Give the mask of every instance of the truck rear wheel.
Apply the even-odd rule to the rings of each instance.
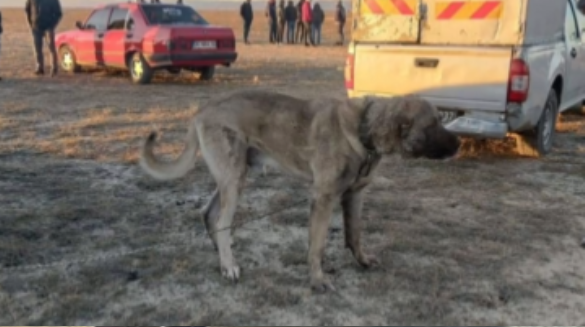
[[[555,90],[550,89],[547,99],[540,118],[537,125],[533,130],[522,134],[523,137],[535,151],[537,156],[546,156],[552,150],[554,139],[556,132],[555,130],[556,126],[559,103],[558,97]]]

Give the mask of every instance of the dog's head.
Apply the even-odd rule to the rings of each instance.
[[[404,157],[425,157],[431,159],[445,159],[455,156],[459,150],[460,144],[458,137],[444,128],[440,120],[438,111],[430,102],[415,96],[392,98],[365,98],[365,105],[371,113],[367,115],[370,122],[370,131],[374,145],[380,153],[391,153],[398,150]]]

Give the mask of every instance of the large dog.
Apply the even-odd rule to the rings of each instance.
[[[222,275],[236,282],[241,273],[232,253],[230,228],[248,168],[268,164],[278,166],[312,183],[308,262],[310,270],[311,286],[319,292],[334,288],[323,273],[321,264],[333,206],[339,203],[342,207],[345,231],[345,243],[359,263],[366,268],[378,263],[375,257],[364,253],[360,239],[363,188],[369,183],[382,155],[399,154],[406,158],[424,157],[432,159],[445,159],[456,155],[460,145],[458,138],[444,128],[440,122],[438,112],[431,104],[415,96],[388,98],[369,97],[347,100],[328,98],[305,100],[277,93],[262,91],[240,91],[211,101],[200,109],[188,127],[185,150],[176,160],[168,162],[157,159],[153,153],[157,133],[150,134],[142,147],[140,164],[149,175],[160,180],[174,179],[185,175],[194,167],[198,153],[202,155],[217,184],[217,188],[202,212],[207,230],[218,252]]]

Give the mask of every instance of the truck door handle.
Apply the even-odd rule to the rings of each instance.
[[[431,58],[415,58],[415,65],[416,67],[425,68],[435,68],[437,67],[439,63],[439,59]]]
[[[572,48],[570,54],[572,58],[575,58],[577,56],[577,52],[575,48]]]

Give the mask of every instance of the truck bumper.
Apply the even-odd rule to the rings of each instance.
[[[458,135],[465,136],[487,138],[496,138],[500,139],[505,137],[508,132],[508,125],[504,122],[497,122],[476,117],[464,115],[444,124],[446,129]]]
[[[501,139],[505,138],[510,130],[509,129],[504,112],[494,112],[479,110],[468,110],[454,117],[449,117],[451,114],[442,114],[448,112],[453,113],[453,111],[446,110],[444,111],[439,108],[443,120],[442,122],[446,129],[460,136],[464,136],[478,138],[484,138]],[[367,94],[357,91],[351,90],[347,90],[349,98],[365,96]],[[384,97],[389,95],[380,95]]]

